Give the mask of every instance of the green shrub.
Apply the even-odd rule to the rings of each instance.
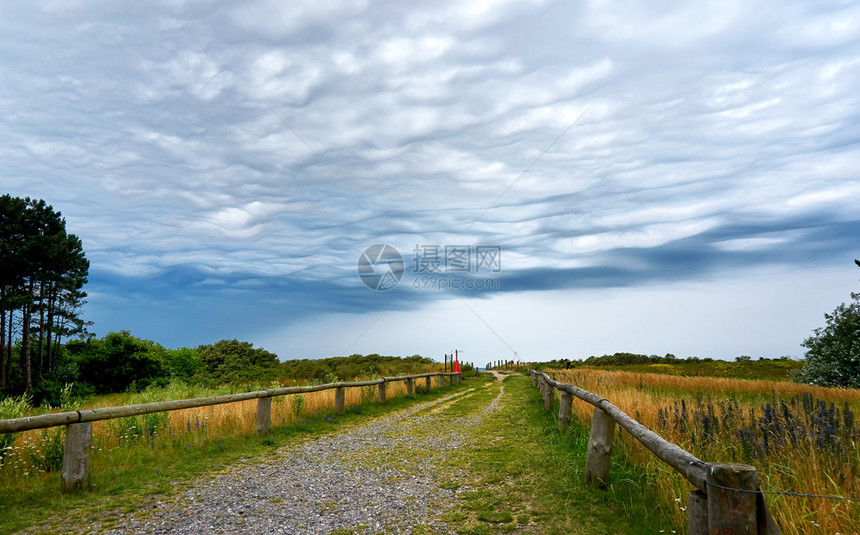
[[[17,397],[7,397],[0,400],[0,419],[10,419],[23,417],[30,408],[31,397],[27,393]],[[2,464],[3,458],[11,449],[19,434],[17,433],[11,433],[7,434],[0,434],[0,464]]]

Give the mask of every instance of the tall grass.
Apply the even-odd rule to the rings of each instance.
[[[706,462],[729,462],[755,465],[766,492],[776,489],[797,493],[860,498],[860,443],[853,413],[860,408],[860,390],[827,388],[788,383],[717,378],[698,378],[590,370],[567,370],[553,373],[557,380],[573,384],[604,397],[637,420]],[[777,495],[768,495],[766,499],[777,523],[785,534],[834,533],[860,533],[860,506],[849,501]],[[687,524],[685,504],[690,485],[626,433],[619,433],[619,443],[638,464],[658,473],[657,486],[662,500],[673,509],[674,523],[681,529]],[[594,407],[577,399],[573,404],[574,413],[582,422],[590,422]]]
[[[239,402],[93,422],[91,462],[94,470],[134,468],[141,456],[169,458],[180,451],[190,451],[202,447],[219,447],[223,438],[256,433],[257,400]],[[38,478],[43,484],[52,472],[58,471],[62,464],[64,426],[0,436],[0,486],[8,490],[28,487]],[[149,389],[138,393],[124,393],[98,397],[82,404],[76,404],[69,397],[71,389],[67,388],[62,407],[29,407],[28,399],[8,398],[0,402],[0,418],[11,418],[41,413],[204,397],[285,386],[276,382],[264,385],[248,385],[244,388],[228,387],[209,389],[177,382],[162,388]],[[303,426],[322,421],[334,421],[335,390],[331,390],[273,397],[271,418],[273,427],[290,425]],[[377,402],[377,386],[345,388],[345,404],[349,412],[361,412],[362,403]],[[405,396],[405,382],[386,382],[386,399]]]

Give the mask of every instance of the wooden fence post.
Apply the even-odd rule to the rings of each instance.
[[[707,498],[708,519],[709,533],[713,535],[727,535],[758,534],[757,501],[758,479],[756,470],[753,466],[725,463],[708,463],[706,469],[706,475],[708,487]],[[737,489],[754,492],[743,492],[727,489]]]
[[[573,396],[569,391],[561,390],[560,399],[558,423],[560,429],[565,430],[570,426]]]
[[[538,385],[539,377],[536,372],[532,371],[531,374],[532,382],[534,387],[538,389],[539,383]]]
[[[272,397],[262,397],[258,398],[256,419],[257,427],[257,435],[267,435],[271,427],[271,407]]]
[[[410,378],[405,380],[406,386],[406,395],[409,396],[413,396],[414,392],[413,379]]]
[[[384,381],[378,384],[378,402],[380,405],[385,404],[386,400],[386,384]]]
[[[449,386],[453,386],[454,384],[454,376],[449,374],[448,379]]]
[[[707,497],[701,490],[694,490],[689,492],[687,505],[688,509],[688,529],[689,535],[709,535],[708,518],[708,508]]]
[[[431,376],[427,376],[426,379],[426,388],[428,393],[431,391],[432,387],[431,380]]]
[[[598,407],[594,410],[587,454],[585,477],[585,484],[592,483],[605,488],[608,481],[609,472],[616,422],[611,416]]]
[[[90,464],[90,456],[92,433],[92,422],[66,424],[63,463],[61,477],[63,492],[67,493],[89,488]]]
[[[335,390],[335,413],[338,415],[343,415],[345,411],[345,387],[337,387]]]
[[[438,385],[440,388],[444,387],[444,375],[440,374],[438,376]]]
[[[543,392],[544,404],[544,408],[546,412],[552,412],[553,408],[554,398],[554,387],[544,380],[544,388]]]

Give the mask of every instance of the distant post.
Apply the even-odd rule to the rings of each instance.
[[[378,386],[378,402],[380,405],[385,404],[386,400],[386,384],[383,380]]]
[[[345,387],[337,387],[335,390],[335,413],[338,415],[343,415],[345,411]]]
[[[598,407],[594,410],[587,454],[585,476],[585,484],[594,484],[605,488],[608,481],[609,472],[616,422],[611,416]]]
[[[414,392],[413,379],[410,378],[405,380],[406,386],[406,392],[407,396],[413,396]]]
[[[258,398],[256,419],[257,427],[257,435],[266,435],[269,431],[271,427],[271,405],[272,397],[263,397]]]
[[[552,412],[553,408],[554,398],[554,387],[548,383],[545,379],[543,382],[543,390],[544,408],[546,412]]]
[[[432,379],[431,376],[427,376],[426,379],[426,389],[428,393],[430,392],[432,388],[431,379]]]
[[[573,396],[571,393],[565,390],[561,390],[560,397],[558,424],[561,430],[565,430],[570,426],[572,406]]]

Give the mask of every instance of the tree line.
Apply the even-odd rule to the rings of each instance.
[[[282,383],[299,380],[311,383],[333,382],[361,377],[391,376],[422,372],[434,364],[432,360],[421,356],[401,357],[373,355],[280,361],[276,354],[247,342],[236,340],[223,340],[193,348],[185,347],[169,349],[156,342],[134,336],[129,331],[116,331],[99,338],[91,336],[66,342],[60,349],[57,370],[35,384],[29,395],[35,405],[45,404],[59,406],[64,386],[71,384],[73,397],[84,398],[96,395],[163,387],[175,381],[190,385],[210,387],[225,385],[245,386],[278,381]],[[21,389],[8,388],[2,393],[11,394],[21,393]],[[21,346],[18,342],[13,353],[17,360],[20,356]]]
[[[57,370],[62,339],[83,333],[85,326],[79,315],[86,294],[82,289],[87,280],[89,263],[84,254],[81,240],[73,234],[67,233],[63,216],[42,200],[13,197],[7,194],[0,197],[0,389],[6,391],[15,380],[23,383],[24,389],[31,392],[35,381],[44,381],[46,376]],[[13,366],[13,348],[15,340],[20,340],[18,367]]]

